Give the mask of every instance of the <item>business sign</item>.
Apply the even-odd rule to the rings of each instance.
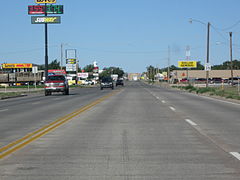
[[[46,5],[48,6],[42,5],[31,5],[29,6],[28,7],[28,14],[31,15],[38,15],[45,14],[45,12],[48,14],[63,14],[63,5]]]
[[[196,68],[197,66],[197,61],[178,61],[178,67],[181,68]]]
[[[85,79],[89,77],[89,74],[87,73],[77,73],[77,76],[81,78],[85,78]]]
[[[48,4],[52,4],[56,3],[56,0],[36,0],[34,1],[38,4],[43,4],[47,3]]]
[[[77,53],[76,49],[66,49],[66,59],[76,59],[77,58],[77,54],[75,53]]]
[[[24,64],[16,64],[10,63],[9,63],[2,64],[2,67],[8,69],[16,68],[14,69],[19,68],[32,68],[32,64],[28,63],[30,64],[22,63]]]
[[[66,64],[76,64],[76,59],[67,59],[66,62]]]
[[[31,19],[32,24],[46,24],[44,23],[53,24],[57,24],[61,23],[61,17],[59,16],[32,16]]]
[[[52,75],[57,74],[64,74],[65,76],[66,72],[65,70],[57,69],[49,69],[48,72],[49,75],[51,72]]]
[[[77,68],[76,64],[66,64],[66,70],[67,72],[72,71],[76,71],[77,69]]]

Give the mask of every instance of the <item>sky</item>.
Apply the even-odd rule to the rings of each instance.
[[[240,16],[239,14],[240,0],[57,0],[57,5],[64,5],[64,13],[61,17],[61,24],[48,24],[49,58],[49,62],[56,59],[60,62],[61,52],[61,44],[63,44],[63,49],[76,49],[80,68],[97,61],[100,68],[113,66],[122,68],[126,72],[131,73],[142,72],[146,71],[146,67],[150,65],[160,68],[168,67],[168,56],[170,59],[170,64],[177,66],[178,61],[186,60],[186,46],[190,47],[191,60],[201,61],[204,65],[206,58],[206,47],[207,23],[211,22],[210,35],[210,60],[211,65],[221,64],[225,61],[229,60],[229,32],[233,32],[233,59],[240,59]],[[28,15],[28,5],[36,5],[35,0],[8,0],[1,3],[2,7],[0,13],[1,20],[0,39],[0,63],[25,63],[44,64],[45,60],[44,42],[44,25],[36,24],[31,24],[31,15]],[[190,18],[194,19],[193,23],[189,23]],[[168,54],[168,46],[171,50]]]

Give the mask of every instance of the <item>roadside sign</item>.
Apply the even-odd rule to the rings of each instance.
[[[89,74],[87,73],[77,73],[77,76],[81,78],[88,78]]]
[[[76,59],[67,59],[66,62],[66,64],[76,64]]]
[[[51,4],[55,4],[56,2],[56,0],[36,0],[34,1],[38,4],[46,4],[44,3]]]
[[[61,22],[61,17],[59,16],[32,16],[31,19],[32,24],[43,24],[47,23],[50,24],[60,24]]]
[[[211,71],[211,64],[210,63],[206,63],[205,66],[205,71]]]
[[[197,66],[197,61],[178,61],[178,67],[181,68],[196,68]]]
[[[48,14],[63,14],[63,5],[46,5],[48,6],[42,5],[31,5],[29,6],[28,7],[28,14],[31,15],[38,15],[45,14],[45,12]]]
[[[76,59],[77,58],[77,54],[75,53],[77,53],[76,50],[77,49],[66,49],[66,59]]]
[[[27,64],[29,63],[25,64],[27,63],[19,64],[7,63],[3,63],[5,64],[2,64],[3,68],[9,69],[10,67],[10,69],[12,68],[16,69],[14,68],[32,68],[32,64],[31,63]]]
[[[66,71],[69,71],[67,72],[72,71],[76,71],[77,69],[77,68],[76,64],[66,64]]]
[[[32,68],[32,73],[35,73],[33,74],[38,73],[38,68],[39,67],[35,66],[33,67]]]

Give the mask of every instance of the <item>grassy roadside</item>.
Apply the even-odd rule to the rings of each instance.
[[[191,85],[187,85],[189,86],[172,86],[173,88],[177,88],[191,92],[195,92],[197,94],[206,94],[212,96],[217,96],[224,97],[229,99],[233,99],[240,100],[240,96],[239,92],[238,92],[236,87],[224,87],[223,89],[220,87],[195,87]]]
[[[2,99],[12,97],[17,97],[22,95],[24,93],[20,92],[5,92],[7,93],[3,92],[0,92],[0,99]]]
[[[39,85],[35,91],[35,86],[10,86],[6,88],[6,93],[5,91],[5,87],[1,87],[0,85],[0,99],[12,98],[13,97],[26,96],[26,94],[30,94],[42,92],[43,94],[44,90],[44,85]],[[70,85],[70,88],[87,88],[96,87],[94,86],[78,85]]]

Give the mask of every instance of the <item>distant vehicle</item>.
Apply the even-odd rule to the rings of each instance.
[[[179,81],[181,82],[186,82],[190,81],[186,78],[184,78]]]
[[[116,82],[116,86],[120,85],[124,86],[124,83],[122,79],[118,79]]]
[[[211,83],[213,84],[218,83],[222,83],[222,80],[224,80],[220,77],[213,77],[210,82]]]
[[[206,82],[207,79],[205,78],[197,78],[196,81],[199,82]]]
[[[239,83],[240,79],[239,77],[233,77],[233,81],[231,77],[230,79],[229,77],[228,82],[230,85],[235,85]]]
[[[48,80],[46,82],[45,80],[45,85],[44,90],[45,88],[45,96],[51,95],[53,91],[54,92],[61,92],[65,95],[69,95],[69,87],[67,79],[64,75],[50,75],[52,76],[48,76]]]
[[[137,81],[138,79],[138,77],[137,76],[133,76],[133,81]]]
[[[113,79],[110,77],[104,77],[101,79],[100,88],[102,91],[103,89],[104,88],[110,88],[114,89]]]
[[[85,80],[86,85],[94,85],[94,82],[91,80]]]

